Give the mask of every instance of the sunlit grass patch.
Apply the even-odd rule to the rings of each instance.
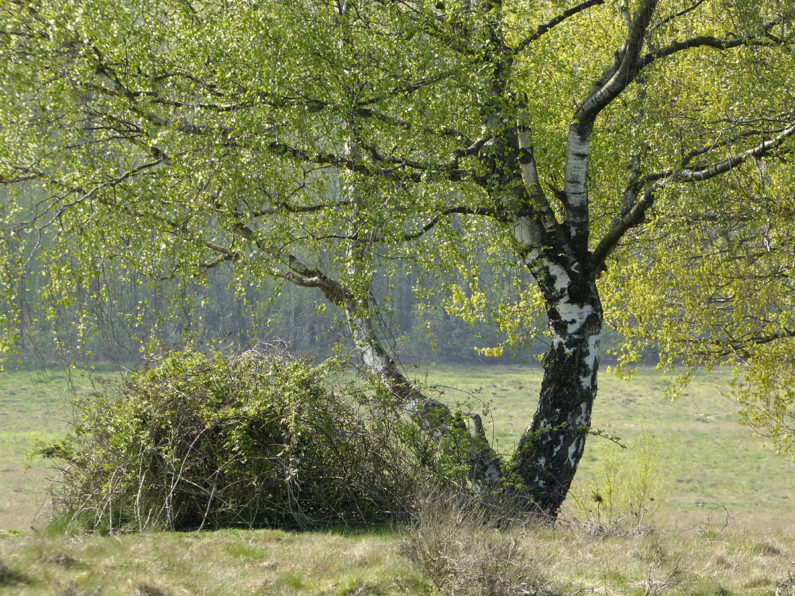
[[[0,558],[7,572],[0,593],[51,594],[77,593],[123,595],[147,593],[186,594],[434,594],[433,582],[401,554],[406,534],[380,529],[374,533],[286,532],[275,530],[228,530],[200,533],[159,533],[112,536],[83,535],[54,537],[7,534],[0,536]],[[556,528],[528,525],[513,529],[477,530],[459,522],[453,526],[438,526],[435,535],[455,547],[446,556],[483,562],[479,573],[487,573],[489,560],[501,574],[511,566],[510,557],[522,557],[514,569],[526,569],[560,594],[572,594],[579,590],[618,594],[720,594],[755,595],[772,594],[776,585],[787,578],[795,546],[795,537],[785,530],[765,533],[749,530],[706,526],[700,531],[678,532],[662,530],[644,534],[613,536],[594,536],[575,522],[561,522]]]
[[[408,586],[422,588],[423,581],[397,551],[397,536],[360,534],[351,537],[320,532],[288,533],[267,530],[249,531],[229,531],[207,533],[161,533],[108,536],[85,535],[76,537],[45,538],[31,535],[0,538],[0,559],[15,576],[14,583],[22,582],[31,593],[57,593],[71,588],[82,593],[133,594],[147,586],[168,593],[199,594],[253,594],[272,593],[333,594],[356,593],[357,589],[365,587],[361,593],[390,594],[405,592]]]
[[[753,555],[747,548],[747,541],[755,535],[746,531],[726,530],[711,530],[712,541],[702,533],[662,531],[642,536],[617,536],[601,538],[580,535],[576,526],[555,531],[558,535],[572,533],[575,537],[574,542],[546,536],[544,540],[532,536],[527,540],[528,548],[551,549],[559,555],[551,557],[547,572],[565,588],[564,593],[570,593],[580,589],[604,589],[609,593],[632,594],[662,593],[687,595],[700,593],[707,594],[729,593],[734,594],[771,594],[777,584],[787,575],[795,542],[787,532],[782,531],[771,537],[781,551],[780,555],[770,555],[764,558]]]
[[[77,373],[70,375],[64,371],[6,370],[0,373],[0,529],[29,529],[32,524],[41,522],[48,515],[46,487],[53,474],[51,462],[40,458],[29,458],[30,452],[38,442],[55,440],[64,434],[72,417],[72,399],[85,394],[91,389],[91,378]]]

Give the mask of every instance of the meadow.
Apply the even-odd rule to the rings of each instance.
[[[665,391],[672,379],[653,369],[640,369],[628,381],[610,373],[601,373],[592,421],[593,429],[618,438],[625,445],[618,457],[631,457],[639,439],[645,436],[652,438],[661,491],[657,522],[671,528],[685,528],[724,517],[736,526],[768,529],[795,528],[795,463],[792,458],[763,447],[764,441],[737,423],[737,405],[725,396],[731,373],[720,371],[696,376],[677,400],[668,399]],[[466,369],[437,367],[428,373],[426,382],[437,387],[448,401],[466,404],[469,408],[486,405],[493,422],[493,434],[498,451],[510,452],[531,419],[541,382],[541,368],[484,367]],[[592,483],[601,461],[616,446],[610,440],[595,436],[590,438],[573,489],[574,493],[584,490]]]
[[[677,402],[664,398],[665,378],[654,370],[640,370],[630,382],[603,373],[592,424],[602,434],[618,437],[627,448],[618,448],[610,439],[592,436],[559,527],[525,527],[477,537],[475,548],[487,553],[520,553],[521,567],[551,594],[770,594],[795,571],[795,467],[791,458],[762,448],[762,440],[737,424],[736,405],[723,395],[729,376],[720,372],[697,376]],[[91,376],[60,371],[7,371],[0,373],[0,594],[404,594],[467,593],[436,581],[405,556],[407,546],[433,537],[477,531],[450,524],[424,530],[380,527],[363,531],[336,527],[324,532],[286,532],[278,530],[225,530],[220,532],[107,536],[63,533],[48,526],[47,493],[51,461],[28,457],[36,442],[57,438],[68,427],[73,399],[91,391],[114,374],[107,371]],[[446,401],[487,413],[498,450],[509,452],[530,420],[541,377],[540,369],[526,366],[438,367],[413,372],[441,392]],[[642,524],[623,524],[627,509],[618,506],[609,519],[605,510],[594,513],[593,495],[612,489],[605,482],[642,476],[641,470],[649,471]],[[444,550],[448,562],[465,555]]]

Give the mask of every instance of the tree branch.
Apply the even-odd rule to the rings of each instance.
[[[672,42],[666,46],[648,53],[641,58],[638,64],[638,69],[644,69],[658,60],[668,57],[680,52],[696,48],[711,48],[719,50],[725,50],[745,46],[774,46],[776,42],[763,42],[758,35],[748,35],[744,36],[720,38],[712,36],[698,36],[685,40]],[[774,26],[784,20],[782,16],[765,24],[763,30],[765,34]]]
[[[750,158],[761,158],[782,144],[786,139],[795,134],[795,122],[793,122],[776,136],[746,151],[724,159],[709,167],[697,168],[682,168],[674,173],[672,177],[673,181],[693,182],[704,181],[729,171]]]
[[[574,125],[582,127],[592,123],[598,114],[630,84],[637,74],[640,61],[639,57],[647,30],[657,5],[657,0],[643,0],[634,16],[628,32],[627,38],[613,65],[607,68],[595,86],[580,105],[574,115]]]
[[[559,231],[559,223],[547,199],[539,180],[532,142],[532,131],[528,126],[517,125],[517,139],[519,151],[518,161],[522,179],[526,192],[531,199],[535,210],[539,214],[544,229],[557,235]]]
[[[607,68],[577,109],[568,133],[564,182],[564,193],[566,212],[566,221],[573,253],[583,259],[588,252],[589,232],[588,182],[587,177],[590,139],[595,119],[599,113],[623,91],[636,76],[639,57],[647,29],[656,8],[657,0],[642,0],[629,26],[627,37],[613,64]]]
[[[41,178],[44,175],[40,173],[30,173],[17,176],[9,177],[0,176],[0,185],[10,185],[17,184]]]
[[[697,8],[707,0],[696,0],[693,4],[671,15],[662,19],[649,28],[651,30],[655,30],[671,21],[681,17],[691,12]]]
[[[682,167],[676,170],[663,173],[648,175],[639,180],[631,181],[625,192],[633,199],[632,205],[623,216],[619,214],[614,220],[609,231],[605,235],[591,254],[590,261],[596,271],[604,264],[605,260],[628,230],[642,222],[646,212],[654,203],[654,192],[671,183],[683,182],[688,183],[705,181],[730,171],[751,158],[760,158],[768,155],[771,151],[780,146],[790,137],[795,135],[795,121],[773,138],[765,141],[752,148],[724,159],[708,167],[692,168]],[[644,184],[648,185],[638,198],[637,187]]]
[[[550,31],[555,27],[573,16],[578,14],[594,6],[600,5],[604,4],[604,0],[586,0],[570,8],[558,15],[545,22],[539,24],[534,33],[520,42],[511,52],[514,56],[522,52],[531,44]]]
[[[495,209],[484,208],[452,207],[444,210],[435,216],[419,229],[405,234],[401,239],[405,241],[411,241],[419,238],[430,231],[445,217],[455,214],[473,215],[482,216],[488,216],[494,218],[500,217]]]

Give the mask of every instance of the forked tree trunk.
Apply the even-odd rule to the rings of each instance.
[[[514,460],[513,470],[521,481],[518,497],[528,511],[555,518],[566,497],[584,451],[585,441],[590,428],[592,407],[597,390],[598,346],[602,323],[602,310],[594,282],[582,278],[570,282],[548,311],[553,340],[544,360],[544,373],[538,406],[532,421],[521,438]],[[425,395],[413,386],[379,342],[368,318],[350,302],[346,309],[352,335],[366,367],[389,387],[420,425],[433,432],[447,432],[455,421],[446,405]],[[479,419],[473,414],[474,428],[470,458],[470,478],[477,487],[494,490],[502,488],[504,479],[499,459],[487,441]]]
[[[340,283],[325,277],[314,282],[329,300],[344,310],[354,342],[366,368],[390,389],[406,411],[424,428],[440,437],[456,428],[468,435],[470,478],[475,486],[489,490],[517,490],[528,511],[555,517],[565,499],[581,458],[590,426],[592,406],[596,393],[599,337],[602,325],[602,309],[595,283],[587,273],[580,273],[580,267],[563,266],[536,255],[532,269],[546,295],[552,342],[544,361],[544,374],[538,407],[531,423],[520,440],[511,471],[521,481],[518,488],[513,481],[506,486],[500,459],[489,444],[477,415],[469,414],[474,422],[474,432],[467,430],[446,405],[425,395],[407,379],[379,340],[366,309]]]

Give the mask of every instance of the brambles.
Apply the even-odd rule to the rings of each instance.
[[[386,395],[375,389],[366,391],[350,389],[340,396],[323,381],[332,364],[316,367],[308,362],[251,351],[230,359],[217,355],[207,357],[189,350],[168,354],[153,367],[131,374],[115,391],[97,394],[78,405],[81,419],[63,441],[41,447],[40,453],[65,461],[54,490],[55,507],[62,524],[104,531],[158,527],[183,530],[239,526],[264,526],[301,527],[326,524],[374,522],[402,517],[408,510],[420,470],[410,444],[414,437]]]

